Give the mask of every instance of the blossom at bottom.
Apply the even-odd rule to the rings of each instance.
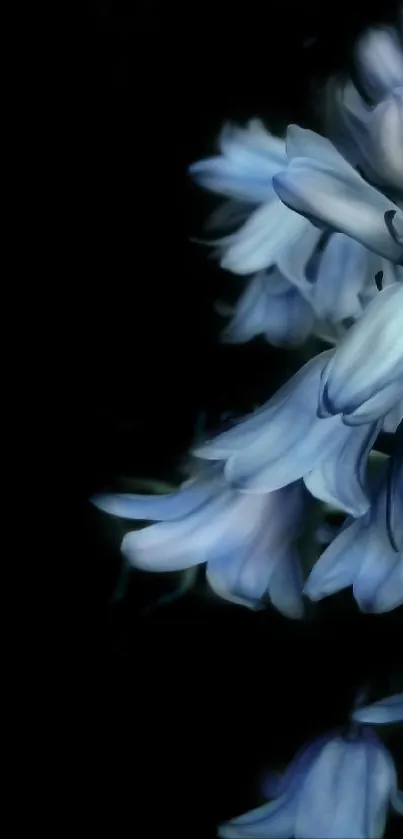
[[[207,579],[212,589],[224,599],[255,609],[264,606],[269,601],[284,615],[291,618],[300,618],[304,614],[301,594],[303,582],[295,542],[301,530],[308,496],[303,484],[299,482],[273,493],[250,495],[235,490],[226,483],[221,466],[209,466],[175,492],[153,496],[105,494],[96,496],[91,501],[102,511],[128,519],[155,520],[159,523],[126,533],[120,550],[133,568],[157,572],[177,571],[207,562]]]
[[[275,791],[276,799],[260,807],[219,826],[218,835],[223,839],[314,839],[380,839],[384,834],[389,805],[400,811],[400,795],[397,789],[396,771],[391,755],[370,729],[362,729],[344,736],[335,734],[320,738],[307,746],[298,753],[278,783]]]
[[[367,724],[375,725],[380,724],[387,724],[397,722],[403,722],[403,693],[384,698],[368,706],[358,708],[353,712],[352,717],[355,721]]]

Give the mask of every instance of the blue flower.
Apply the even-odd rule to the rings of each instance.
[[[325,839],[376,839],[383,837],[390,803],[398,811],[401,804],[397,787],[396,771],[391,755],[370,729],[362,729],[355,734],[351,733],[346,736],[335,734],[316,740],[297,754],[277,786],[275,800],[234,819],[219,827],[218,834],[222,839]]]
[[[398,283],[382,290],[367,307],[363,315],[346,333],[328,362],[323,369],[320,389],[319,406],[320,416],[325,417],[342,413],[344,422],[351,425],[371,422],[383,417],[397,405],[401,404],[403,397],[403,284]]]
[[[372,488],[372,501],[369,511],[361,518],[347,520],[334,540],[324,552],[315,565],[304,587],[304,593],[313,600],[319,600],[344,588],[352,586],[354,596],[361,610],[379,613],[388,612],[403,604],[403,485],[401,465],[392,483],[388,480],[389,464],[385,463],[377,475]],[[394,510],[394,526],[391,531],[389,519],[391,504]]]
[[[207,563],[207,579],[212,589],[224,599],[256,609],[262,607],[268,600],[288,618],[302,618],[303,610],[301,592],[303,584],[295,542],[301,530],[307,495],[302,484],[295,484],[277,492],[264,495],[248,495],[238,492],[227,485],[220,467],[211,466],[181,486],[179,490],[166,495],[152,496],[130,495],[98,495],[91,500],[101,510],[123,518],[155,520],[159,523],[126,534],[120,549],[130,565],[143,570],[158,572],[182,570],[202,563]]]
[[[403,722],[403,693],[384,698],[368,706],[358,708],[353,712],[352,717],[357,722],[374,725],[383,724],[387,724],[397,722]]]
[[[195,456],[209,460],[226,460],[225,475],[232,486],[250,493],[272,492],[302,478],[311,494],[356,516],[363,515],[368,509],[369,501],[365,488],[365,475],[367,456],[380,429],[381,422],[353,427],[346,426],[339,416],[322,419],[317,416],[318,393],[322,370],[335,353],[333,349],[320,354],[303,366],[269,401],[250,416],[196,449]]]
[[[284,292],[282,299],[271,303],[281,307],[281,321],[284,329],[288,317],[291,332],[288,338],[274,329],[275,313],[269,314],[268,330],[264,329],[263,317],[251,312],[251,302],[255,289],[246,292],[248,320],[260,320],[259,333],[278,343],[295,343],[295,337],[307,328],[309,308],[313,310],[312,329],[321,336],[323,328],[316,320],[339,324],[344,319],[359,317],[367,301],[377,293],[373,277],[381,271],[384,277],[384,285],[396,281],[396,268],[387,260],[370,252],[357,242],[341,233],[330,235],[325,234],[305,218],[284,205],[273,189],[273,177],[287,167],[285,142],[271,135],[258,120],[253,120],[244,128],[225,125],[220,140],[220,155],[197,162],[190,167],[190,173],[198,184],[219,194],[228,196],[231,200],[214,215],[215,226],[239,226],[236,231],[219,239],[216,244],[222,267],[238,275],[260,274],[256,284],[261,284],[262,273],[275,266],[291,285],[288,295]],[[277,286],[276,276],[272,272],[265,274],[265,295],[270,295],[270,286]],[[241,314],[235,332],[250,332],[248,327],[243,328],[244,299],[239,304]],[[285,303],[290,304],[291,314],[285,315]],[[301,329],[295,326],[296,321],[304,325]]]
[[[286,171],[274,176],[273,185],[281,200],[289,207],[306,216],[318,226],[346,234],[371,250],[398,264],[403,263],[403,212],[393,201],[362,178],[330,141],[311,131],[289,125],[286,143],[287,155],[290,162]]]

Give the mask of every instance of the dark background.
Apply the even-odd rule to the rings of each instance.
[[[233,299],[241,288],[237,279],[226,277],[189,237],[201,235],[203,223],[214,202],[190,185],[186,174],[189,163],[214,151],[214,142],[223,121],[261,116],[273,130],[281,131],[289,121],[320,129],[320,88],[328,73],[350,69],[351,45],[357,33],[371,21],[394,19],[397,3],[383,2],[374,10],[365,2],[332,3],[266,2],[185,4],[182,8],[160,3],[91,3],[82,28],[86,69],[82,84],[83,107],[76,125],[82,151],[78,204],[80,257],[77,261],[77,311],[73,339],[78,351],[81,389],[74,420],[79,431],[80,465],[77,481],[83,534],[76,556],[88,579],[88,672],[91,691],[79,693],[85,708],[79,756],[84,775],[84,789],[77,792],[88,817],[88,827],[112,834],[215,836],[215,824],[259,804],[259,779],[264,768],[284,766],[304,741],[334,726],[343,725],[357,690],[365,682],[376,699],[398,684],[401,668],[402,613],[371,617],[358,614],[349,593],[322,603],[314,620],[294,624],[272,611],[254,614],[206,595],[202,579],[186,598],[144,615],[144,608],[177,584],[177,578],[132,573],[124,600],[114,606],[111,600],[121,569],[118,530],[87,504],[92,491],[129,488],[129,481],[140,477],[176,482],[200,413],[205,412],[209,428],[217,427],[225,414],[242,414],[267,397],[299,363],[293,353],[278,352],[259,340],[238,348],[219,345],[220,318],[213,311],[217,298]],[[387,734],[395,755],[403,748],[396,727]],[[395,819],[387,835],[398,836]]]

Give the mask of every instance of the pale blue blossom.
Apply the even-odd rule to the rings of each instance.
[[[382,290],[370,303],[362,316],[346,333],[323,369],[321,380],[319,404],[321,416],[326,417],[336,414],[342,414],[345,424],[357,424],[371,422],[385,416],[392,410],[401,405],[403,397],[403,284],[398,283]]]
[[[398,722],[403,722],[403,693],[399,693],[382,699],[370,705],[355,709],[351,716],[357,722],[374,725],[380,725]]]
[[[400,806],[396,772],[392,756],[370,729],[359,729],[344,736],[334,733],[314,741],[298,753],[283,776],[277,783],[274,791],[275,799],[219,827],[218,834],[221,839],[375,839],[383,838],[390,804],[398,811]]]
[[[288,618],[301,618],[303,613],[301,593],[303,584],[295,542],[301,529],[308,496],[302,484],[298,483],[276,492],[252,496],[236,491],[226,483],[221,467],[209,466],[174,492],[165,495],[149,496],[126,494],[105,494],[94,497],[92,501],[100,509],[113,515],[135,520],[153,520],[159,522],[127,533],[123,539],[121,550],[126,560],[132,567],[152,572],[177,571],[207,562],[207,579],[211,588],[224,599],[256,609],[270,602]]]
[[[286,146],[289,163],[288,168],[273,178],[274,188],[285,205],[306,216],[318,226],[334,232],[338,231],[355,239],[367,248],[395,263],[403,264],[403,212],[397,204],[365,180],[342,155],[330,141],[312,131],[292,125],[287,130]]]
[[[259,279],[252,278],[236,309],[235,329],[230,329],[233,340],[249,340],[244,335],[262,334],[273,343],[287,345],[302,342],[310,320],[312,332],[328,338],[329,329],[326,323],[341,324],[344,320],[359,317],[368,301],[376,294],[374,276],[382,272],[384,286],[396,281],[396,266],[342,233],[325,234],[303,216],[286,207],[273,189],[273,177],[287,167],[285,143],[268,132],[260,121],[252,120],[245,128],[225,125],[220,138],[220,155],[197,162],[190,167],[191,174],[198,184],[231,199],[214,217],[217,226],[232,224],[239,228],[215,242],[222,267],[236,274],[245,275],[258,274]],[[257,287],[262,289],[264,279],[265,312],[269,321],[265,329],[265,318],[253,303]],[[277,300],[270,299],[272,291],[276,296],[279,274],[291,284],[288,295],[284,292]],[[284,310],[289,303],[290,313]],[[277,311],[279,321],[276,329]]]
[[[345,425],[339,415],[321,420],[317,414],[319,387],[323,369],[333,356],[335,350],[328,350],[311,359],[267,402],[251,415],[196,449],[195,454],[200,458],[225,461],[225,475],[230,485],[249,493],[272,492],[302,478],[312,495],[355,516],[361,516],[368,510],[369,502],[365,487],[367,458],[381,426],[381,422],[353,427]]]
[[[398,461],[393,480],[390,481],[390,463],[383,464],[373,483],[370,509],[363,517],[356,519],[348,518],[337,536],[321,556],[313,568],[304,588],[304,593],[313,600],[317,601],[342,589],[352,586],[354,596],[361,610],[378,613],[388,612],[403,604],[403,472],[399,454]]]

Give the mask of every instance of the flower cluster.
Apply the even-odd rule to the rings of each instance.
[[[211,439],[202,440],[192,453],[193,472],[178,490],[161,495],[101,494],[91,500],[100,510],[118,517],[152,523],[125,533],[121,551],[130,566],[149,571],[176,571],[205,564],[208,584],[219,597],[253,609],[274,607],[291,619],[303,619],[305,597],[314,602],[350,586],[360,611],[389,612],[403,604],[403,70],[402,32],[379,26],[365,33],[358,41],[356,54],[361,93],[351,82],[330,84],[328,138],[295,125],[289,126],[284,140],[272,135],[258,118],[241,127],[225,124],[219,139],[219,153],[192,165],[189,172],[198,185],[228,199],[212,221],[219,234],[214,243],[221,268],[246,278],[245,288],[222,335],[223,340],[241,344],[259,335],[275,346],[291,347],[304,344],[310,335],[319,338],[323,346],[265,404]],[[402,794],[398,792],[394,760],[371,726],[403,721],[402,694],[354,710],[348,733],[334,732],[304,748],[281,778],[266,784],[269,803],[218,828],[220,837],[382,837],[389,803],[402,814]],[[308,505],[331,505],[346,516],[304,580],[299,554],[299,540],[305,524]],[[391,435],[390,453],[369,475],[368,461],[380,433]]]

